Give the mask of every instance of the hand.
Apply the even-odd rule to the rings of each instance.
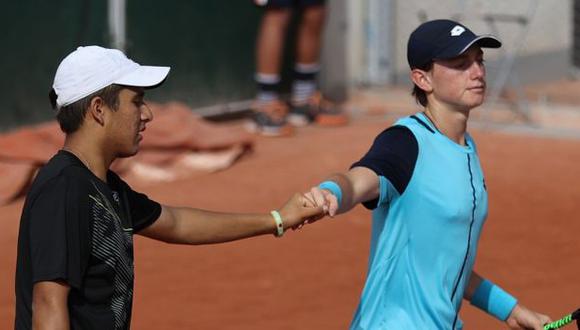
[[[312,222],[324,216],[324,212],[322,206],[318,206],[310,199],[304,195],[296,193],[279,211],[280,214],[283,220],[285,229],[290,228],[295,229],[302,226],[303,224]]]
[[[292,226],[292,230],[302,229],[301,228],[305,225],[307,224],[311,224],[325,217],[326,216],[326,212],[322,209],[322,211],[318,214],[314,216],[310,217],[303,222],[298,224],[299,225]],[[317,205],[313,198],[309,193],[305,193],[304,196],[305,199],[308,207],[317,207]]]
[[[310,192],[305,194],[306,197],[313,200],[317,206],[323,206],[323,211],[331,217],[334,217],[337,213],[339,207],[337,198],[332,193],[325,189],[321,189],[317,186],[311,188]]]
[[[543,330],[543,326],[548,323],[553,322],[548,316],[532,311],[521,305],[517,304],[512,311],[506,322],[510,329],[526,329]]]

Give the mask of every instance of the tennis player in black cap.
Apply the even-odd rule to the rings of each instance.
[[[487,190],[475,143],[467,131],[467,123],[471,111],[483,103],[486,89],[485,70],[482,48],[499,48],[502,42],[492,36],[475,34],[462,24],[449,20],[434,20],[422,24],[410,35],[407,54],[410,67],[410,78],[414,84],[413,95],[424,110],[411,116],[401,119],[378,135],[367,153],[346,172],[333,175],[316,187],[312,188],[308,195],[331,216],[346,212],[359,203],[372,210],[373,222],[368,274],[360,302],[350,329],[462,329],[462,323],[458,316],[463,299],[503,321],[512,329],[542,329],[542,325],[550,321],[549,317],[527,309],[515,298],[490,281],[473,271],[481,230],[488,213]]]

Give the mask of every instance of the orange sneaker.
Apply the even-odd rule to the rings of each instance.
[[[312,95],[307,103],[300,105],[292,105],[288,117],[288,121],[295,126],[305,126],[313,122],[321,126],[342,126],[348,124],[349,120],[347,115],[335,104],[328,100],[323,98],[320,92],[317,92]]]
[[[294,132],[294,128],[287,122],[286,117],[288,110],[288,106],[284,103],[278,100],[266,103],[256,103],[253,107],[252,121],[250,124],[249,129],[255,133],[265,136],[272,137],[291,136]]]

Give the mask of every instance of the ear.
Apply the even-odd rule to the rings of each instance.
[[[97,123],[102,126],[105,124],[105,116],[106,112],[105,109],[105,104],[102,98],[98,96],[91,98],[91,100],[87,112],[86,116],[89,116]]]
[[[411,74],[410,72],[410,77],[414,84],[416,85],[427,93],[431,92],[433,90],[431,77],[429,73],[429,72],[419,69],[412,69]]]

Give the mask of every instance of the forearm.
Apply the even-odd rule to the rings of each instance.
[[[153,237],[169,243],[184,244],[207,244],[227,242],[259,235],[272,234],[276,233],[276,224],[273,218],[269,213],[261,214],[243,214],[223,213],[191,208],[171,207],[163,207],[169,212],[174,219],[171,224],[175,227],[170,231],[171,235],[167,235],[164,237]]]
[[[468,284],[464,293],[464,299],[471,301],[472,298],[475,292],[481,283],[483,279],[479,274],[474,271],[473,271],[469,280]]]
[[[502,321],[506,321],[506,320],[517,305],[517,300],[497,285],[485,279],[478,274],[473,272],[471,276],[467,287],[464,294],[464,298],[470,301],[471,304]]]

